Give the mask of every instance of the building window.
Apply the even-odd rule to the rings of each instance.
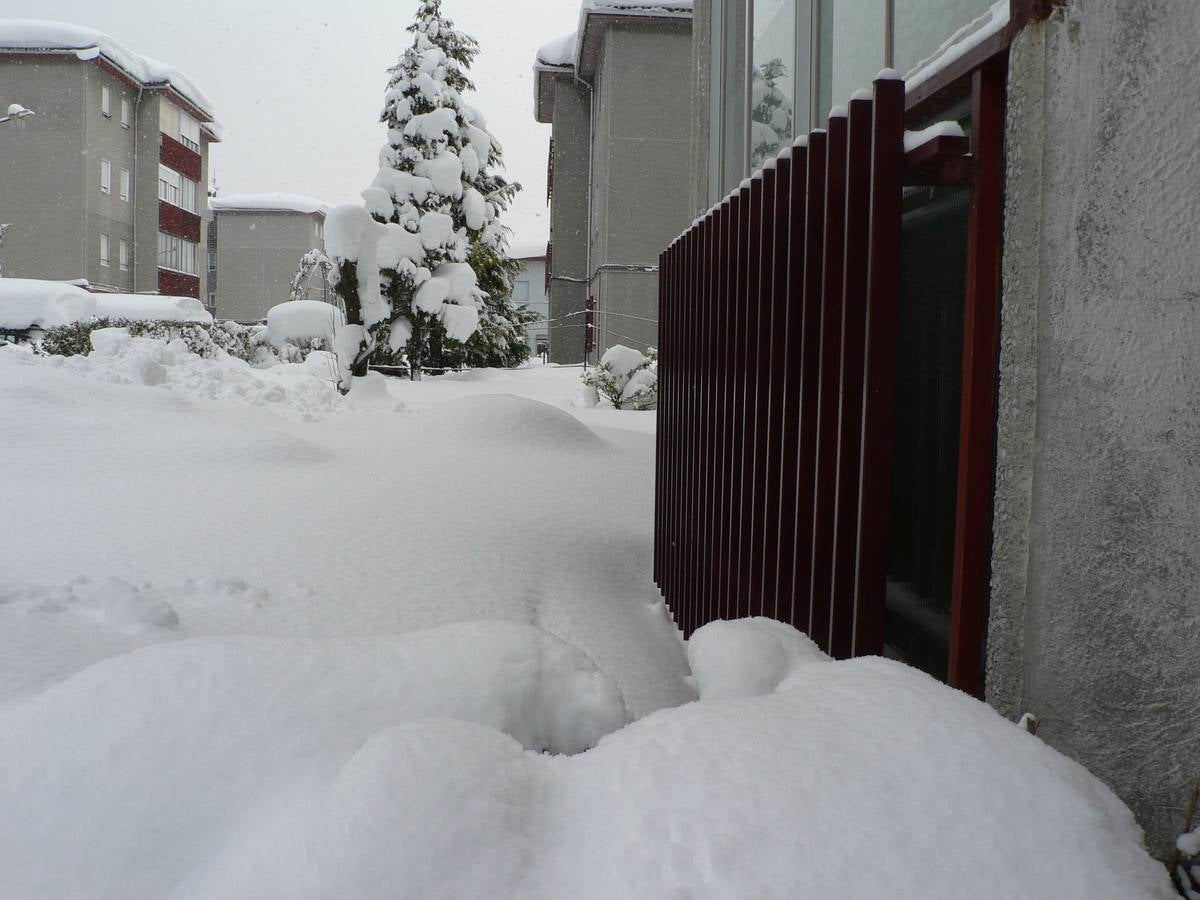
[[[109,235],[101,233],[100,236],[100,265],[105,267],[109,266]]]
[[[794,130],[794,104],[796,93],[796,4],[790,0],[752,0],[753,8],[752,18],[753,38],[750,78],[750,169],[755,170],[782,148],[791,144]]]
[[[101,86],[101,108],[102,114],[106,117],[111,117],[111,102],[110,89],[106,86]]]
[[[100,172],[100,188],[102,193],[107,194],[111,194],[111,162],[106,159],[101,159]]]
[[[192,213],[198,213],[198,184],[167,167],[160,164],[159,169],[159,199],[163,201]]]
[[[197,275],[197,258],[198,244],[160,232],[158,236],[158,268],[170,269],[192,275]]]
[[[120,168],[120,198],[125,201],[130,200],[130,189],[131,185],[130,178],[130,173],[128,169]]]
[[[128,242],[122,238],[119,242],[119,266],[122,271],[127,271],[129,266]]]
[[[200,149],[200,144],[199,123],[186,113],[180,111],[179,116],[180,139],[183,144],[198,153]]]
[[[128,99],[122,98],[121,103],[121,125],[125,128],[129,128],[131,123],[131,108]]]

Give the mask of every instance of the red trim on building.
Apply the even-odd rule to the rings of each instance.
[[[174,296],[184,296],[199,299],[200,291],[200,280],[198,276],[159,268],[158,273],[158,289],[160,294]]]
[[[201,218],[197,215],[160,200],[159,205],[159,230],[163,232],[199,244],[201,237]]]
[[[200,182],[202,173],[202,160],[200,154],[167,135],[160,133],[160,162],[192,180]]]

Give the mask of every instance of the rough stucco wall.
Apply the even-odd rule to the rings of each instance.
[[[1144,0],[1131,4],[1076,0],[1047,23],[1027,29],[1014,46],[1010,74],[1008,180],[993,589],[988,654],[987,699],[1009,715],[1027,709],[1043,719],[1039,737],[1081,762],[1112,786],[1137,814],[1153,852],[1164,854],[1182,822],[1187,785],[1200,773],[1200,586],[1196,577],[1200,549],[1200,256],[1195,247],[1200,208],[1200,94],[1182,77],[1200,65],[1200,6],[1188,0]]]

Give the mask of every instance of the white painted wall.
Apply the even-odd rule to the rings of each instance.
[[[548,296],[545,289],[545,257],[522,259],[523,266],[514,283],[514,300],[518,303],[528,301],[528,308],[547,319],[549,318]],[[549,335],[549,326],[544,321],[530,326],[527,331],[527,339],[532,352],[536,354],[538,335]]]

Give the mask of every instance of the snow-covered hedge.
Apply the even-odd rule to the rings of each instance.
[[[654,410],[657,406],[657,350],[650,347],[645,355],[634,349],[619,345],[615,345],[606,351],[597,367],[583,374],[584,398],[587,405],[608,404],[617,409]]]
[[[262,326],[243,326],[231,321],[211,324],[132,320],[121,318],[97,318],[47,329],[39,348],[42,353],[64,356],[85,355],[92,351],[91,335],[94,331],[107,328],[126,328],[132,337],[144,337],[167,341],[178,338],[184,341],[190,351],[206,359],[213,358],[220,351],[256,366],[273,364],[279,361],[301,361],[314,348],[289,346],[282,348],[274,348],[266,341],[266,328]]]

